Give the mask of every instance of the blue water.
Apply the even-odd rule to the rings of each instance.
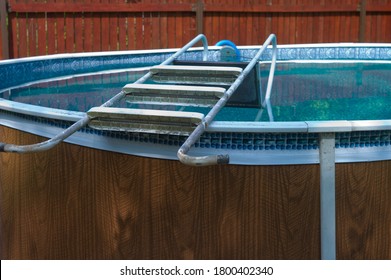
[[[358,120],[391,119],[391,64],[377,63],[361,63],[279,63],[276,69],[271,101],[275,121],[339,120]],[[92,75],[76,77],[65,77],[54,80],[27,85],[0,93],[0,97],[19,102],[48,107],[76,111],[87,111],[92,107],[100,105],[120,91],[123,86],[138,79],[144,73],[131,71],[106,74],[98,73]],[[217,115],[216,120],[235,121],[254,121],[259,115],[259,109],[226,107]],[[166,106],[160,105],[158,109],[195,111],[207,113],[209,108],[187,108],[176,106]],[[269,69],[269,64],[263,64],[261,68],[261,78],[264,93]],[[151,105],[133,105],[122,102],[116,106],[124,107],[157,108]],[[268,121],[267,113],[263,112],[259,120]]]

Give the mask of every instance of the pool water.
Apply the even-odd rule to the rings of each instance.
[[[296,63],[294,64],[279,64],[276,70],[276,77],[273,85],[272,102],[275,120],[288,121],[329,120],[370,120],[391,119],[391,64],[379,63],[320,63],[314,64]]]
[[[391,119],[391,63],[355,62],[337,62],[307,63],[281,62],[277,64],[273,86],[271,101],[275,121],[343,120],[370,120]],[[125,84],[135,81],[144,74],[145,70],[133,70],[83,75],[75,77],[63,77],[48,81],[42,81],[7,90],[0,93],[0,97],[14,101],[53,108],[84,112],[95,106],[99,106],[120,91]],[[267,113],[263,112],[261,118],[257,108],[244,108],[226,107],[217,115],[216,120],[233,121],[268,121]],[[160,105],[158,109],[194,111],[207,113],[209,108],[195,108],[179,106]],[[265,91],[270,64],[261,64],[261,77],[263,93]],[[122,107],[157,108],[152,105],[141,105],[129,104],[124,101],[116,105]]]

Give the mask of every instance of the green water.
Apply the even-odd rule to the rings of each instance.
[[[275,120],[288,121],[329,120],[358,120],[391,119],[391,64],[361,63],[351,63],[345,64],[337,63],[327,64],[281,64],[276,71],[277,75],[274,86],[272,98],[273,112]]]
[[[383,63],[279,63],[276,69],[271,100],[273,113],[275,121],[343,120],[358,120],[391,119],[391,64]],[[136,75],[130,71],[121,73],[103,74],[58,80],[30,85],[2,93],[0,97],[20,102],[49,107],[77,111],[88,111],[90,107],[98,106],[120,91],[123,86],[136,80],[141,74]],[[216,120],[233,121],[254,121],[260,114],[259,109],[226,107],[217,115]],[[195,108],[176,106],[167,106],[159,105],[158,109],[197,111],[206,114],[210,108]],[[269,64],[261,65],[261,78],[263,91],[265,93]],[[126,107],[155,108],[157,106],[147,105],[132,105],[122,102],[116,106]],[[265,110],[258,120],[265,121],[269,120]]]

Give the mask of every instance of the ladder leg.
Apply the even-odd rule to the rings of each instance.
[[[195,157],[187,155],[187,154],[190,149],[205,131],[205,124],[201,123],[197,127],[180,148],[177,153],[179,160],[183,163],[187,165],[196,166],[203,166],[221,164],[229,164],[229,155],[217,155],[203,156]]]

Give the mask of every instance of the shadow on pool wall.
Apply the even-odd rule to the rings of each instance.
[[[319,188],[319,165],[249,166],[233,165],[196,168],[182,165],[177,161],[146,158],[104,151],[64,143],[45,153],[20,155],[14,154],[0,154],[0,193],[1,216],[0,227],[0,259],[320,259]],[[391,259],[391,161],[336,164],[337,212],[337,259]],[[0,141],[16,143],[35,143],[43,138],[0,126]]]

